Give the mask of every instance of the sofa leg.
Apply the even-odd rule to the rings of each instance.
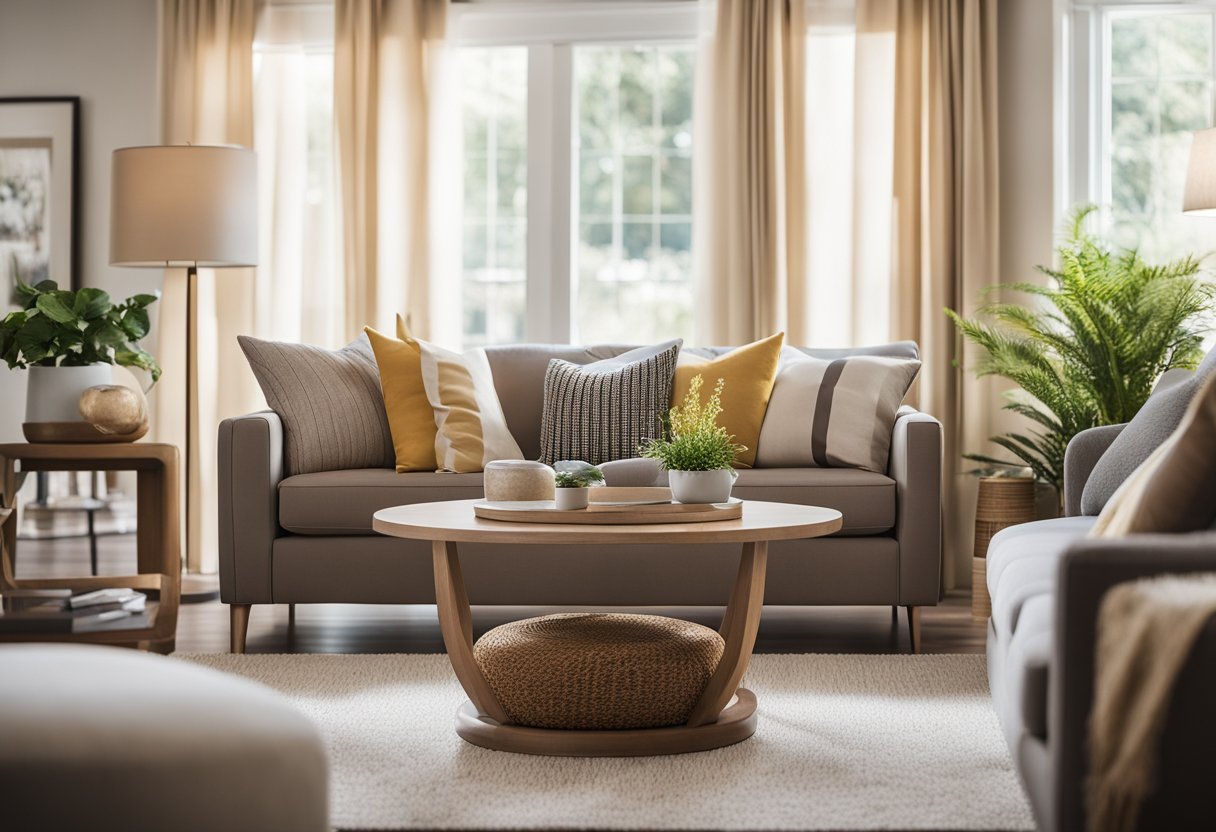
[[[288,625],[289,629],[294,629],[296,622],[296,605],[294,603],[287,605],[289,606],[288,617]]]
[[[233,654],[245,654],[248,623],[251,608],[251,604],[230,604],[230,649]]]
[[[918,606],[906,606],[910,634],[911,648],[913,654],[919,654],[921,651],[921,608]]]

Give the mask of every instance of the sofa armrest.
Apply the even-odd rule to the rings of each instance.
[[[1064,469],[1064,504],[1065,516],[1077,516],[1081,514],[1081,503],[1083,490],[1089,477],[1100,458],[1127,424],[1120,424],[1092,428],[1080,432],[1069,442],[1065,452]]]
[[[282,533],[278,521],[278,485],[283,477],[283,426],[279,416],[271,410],[223,420],[220,425],[218,446],[219,554],[221,600],[227,603],[272,603],[272,549],[274,539]]]
[[[1089,717],[1094,693],[1094,672],[1098,612],[1107,591],[1119,583],[1165,574],[1181,574],[1216,571],[1216,532],[1169,535],[1137,535],[1119,539],[1083,539],[1073,544],[1063,555],[1059,565],[1052,664],[1050,674],[1048,733],[1055,776],[1054,821],[1046,825],[1048,829],[1084,829],[1084,786],[1088,768],[1086,746]],[[1207,669],[1208,683],[1216,687],[1216,670]],[[1171,768],[1170,761],[1162,759],[1162,771]],[[1172,711],[1169,720],[1174,721],[1182,715]],[[1211,715],[1199,714],[1199,723]]]
[[[887,474],[896,482],[896,516],[895,535],[899,544],[899,603],[906,606],[935,605],[940,598],[941,586],[943,513],[942,496],[943,441],[941,424],[933,416],[908,408],[901,408],[893,430]]]

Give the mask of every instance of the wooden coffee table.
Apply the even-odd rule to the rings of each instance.
[[[763,600],[768,542],[824,536],[841,529],[842,515],[834,509],[746,500],[741,519],[699,523],[655,525],[583,525],[519,523],[475,518],[472,506],[480,500],[462,500],[393,507],[374,513],[374,531],[401,538],[432,541],[435,585],[440,627],[452,666],[469,699],[457,712],[457,734],[471,743],[489,748],[525,753],[576,756],[627,756],[668,754],[707,750],[736,743],[750,737],[756,729],[756,697],[740,686],[755,643]],[[459,564],[458,543],[561,545],[598,544],[742,544],[739,568],[719,631],[725,643],[724,652],[688,722],[682,726],[629,730],[563,730],[513,725],[474,660],[471,611]]]

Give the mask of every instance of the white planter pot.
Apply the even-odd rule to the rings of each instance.
[[[734,482],[738,475],[733,469],[718,469],[709,471],[682,471],[672,470],[668,472],[669,482],[675,502],[700,504],[711,503],[722,503],[728,501]]]
[[[575,510],[587,508],[589,501],[589,488],[583,487],[581,488],[555,488],[555,496],[556,510]]]
[[[52,366],[32,366],[28,368],[28,380],[25,422],[64,422],[83,421],[79,408],[80,397],[84,390],[97,385],[108,385],[112,383],[112,365],[102,363],[85,366],[56,367]]]

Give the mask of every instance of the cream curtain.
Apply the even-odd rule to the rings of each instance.
[[[741,344],[785,329],[790,343],[805,343],[808,336],[805,312],[805,65],[806,33],[805,0],[718,0],[713,33],[701,49],[703,69],[699,77],[696,155],[699,226],[697,237],[698,282],[697,339],[703,343]]]
[[[940,418],[945,429],[946,501],[947,511],[945,585],[968,582],[975,498],[975,478],[965,474],[960,452],[983,450],[990,432],[996,396],[993,384],[975,380],[967,369],[975,364],[942,311],[946,307],[973,313],[983,290],[998,279],[997,0],[902,0],[899,4],[896,31],[896,78],[894,182],[896,234],[892,289],[892,335],[918,341],[924,362],[916,393],[918,407]]]
[[[429,211],[430,199],[432,85],[438,45],[444,34],[447,0],[336,0],[335,11],[334,117],[336,121],[343,250],[342,257],[346,336],[354,337],[366,323],[391,332],[395,313],[405,314],[412,332],[421,337],[432,337],[432,309]]]
[[[183,270],[167,270],[159,317],[157,355],[166,370],[153,395],[157,439],[186,448],[187,429],[192,438],[185,528],[187,565],[191,572],[214,572],[217,567],[217,509],[216,440],[218,423],[224,418],[257,409],[261,398],[234,336],[254,331],[255,270],[249,269],[200,270],[195,305],[194,413],[185,413],[186,313],[186,282]],[[253,40],[260,0],[160,0],[161,139],[163,143],[232,144],[253,147]]]

